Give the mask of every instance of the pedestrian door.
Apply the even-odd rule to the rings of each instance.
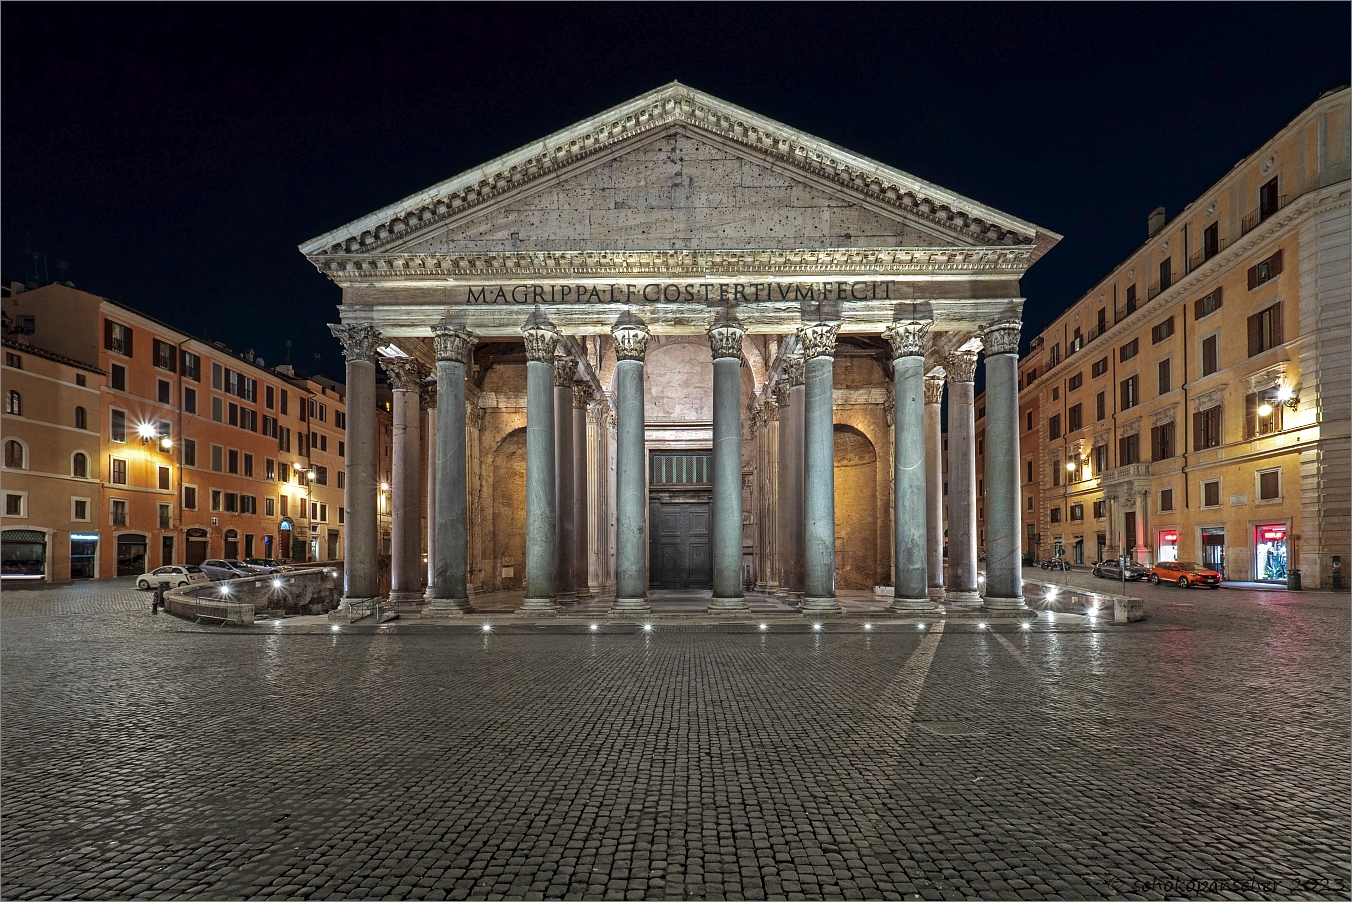
[[[655,502],[653,506],[650,566],[650,585],[656,588],[679,589],[702,589],[711,587],[712,573],[709,544],[710,506],[708,502]]]

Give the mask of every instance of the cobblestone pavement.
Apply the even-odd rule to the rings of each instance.
[[[1140,588],[1150,619],[1125,627],[1045,614],[1030,630],[1004,625],[835,622],[696,625],[532,625],[499,617],[485,634],[477,622],[450,626],[404,620],[332,629],[318,617],[217,629],[149,613],[149,596],[121,580],[0,596],[3,822],[0,826],[0,892],[6,898],[1116,898],[1347,898],[1349,891],[1349,607],[1346,595]]]

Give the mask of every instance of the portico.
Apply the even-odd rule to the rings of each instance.
[[[938,605],[1020,610],[1016,361],[1022,303],[1018,279],[1060,236],[674,82],[306,243],[302,252],[344,291],[337,334],[348,358],[349,398],[374,397],[375,359],[394,373],[435,373],[434,524],[428,615],[460,616],[472,609],[466,586],[522,593],[522,614],[554,617],[577,598],[602,597],[615,617],[648,617],[654,579],[673,567],[708,587],[710,614],[745,616],[745,586],[770,588],[816,618],[841,613],[837,591],[895,582],[893,609],[900,614],[931,614]],[[373,444],[351,434],[371,426],[348,405],[348,597],[375,592],[364,562],[376,560]],[[983,353],[987,372],[987,561],[984,597],[977,579],[972,384]],[[397,593],[413,596],[420,536],[402,534],[396,501]],[[396,443],[395,483],[417,498],[418,442]],[[940,487],[938,430],[944,384],[950,433],[948,495]],[[399,376],[407,409],[395,424],[417,435],[417,377]]]

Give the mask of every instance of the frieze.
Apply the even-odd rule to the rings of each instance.
[[[1152,427],[1155,427],[1176,421],[1178,404],[1172,404],[1154,412],[1152,416]]]
[[[558,178],[560,171],[601,154],[613,153],[626,141],[673,123],[685,123],[753,152],[755,156],[797,169],[876,206],[891,208],[971,241],[988,245],[1033,243],[1037,236],[1020,234],[1016,229],[1033,230],[1022,222],[1012,229],[985,218],[1001,215],[961,196],[949,194],[903,172],[862,157],[674,82],[609,111],[592,127],[575,126],[454,177],[393,206],[307,242],[301,250],[312,258],[395,245],[475,208],[493,202],[539,179]]]
[[[1198,394],[1193,400],[1194,411],[1199,412],[1215,406],[1223,402],[1226,391],[1226,387],[1223,386]]]
[[[1120,437],[1127,437],[1139,434],[1141,429],[1142,421],[1140,417],[1136,418],[1123,423],[1119,426],[1118,431]]]
[[[378,347],[384,338],[378,329],[368,324],[329,324],[330,331],[341,343],[344,356],[349,362],[363,362],[374,363]]]

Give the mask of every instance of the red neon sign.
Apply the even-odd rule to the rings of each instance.
[[[1266,540],[1276,540],[1280,541],[1285,539],[1285,531],[1284,528],[1279,530],[1263,530],[1262,537]]]
[[[1160,541],[1166,543],[1172,543],[1176,544],[1178,541],[1178,535],[1177,531],[1162,531],[1160,534]]]

